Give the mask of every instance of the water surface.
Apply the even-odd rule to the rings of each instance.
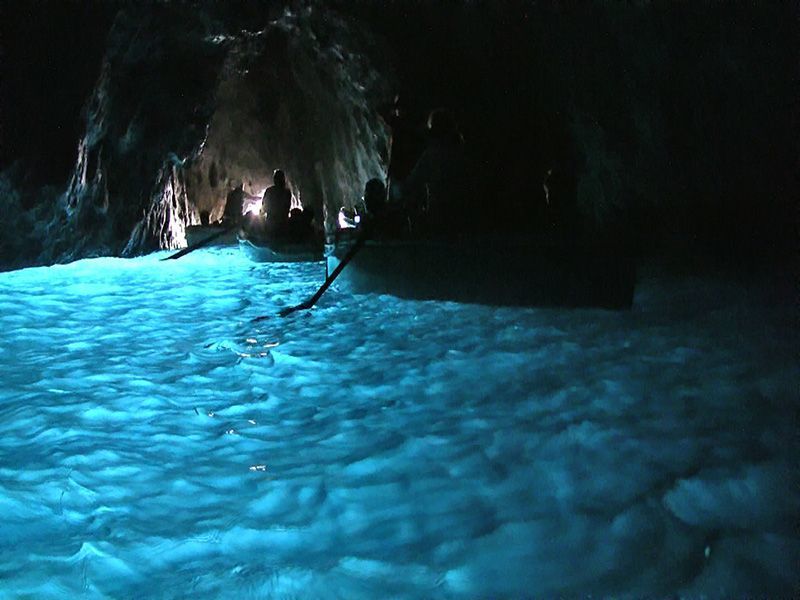
[[[796,327],[793,308],[769,292],[729,278],[676,276],[645,268],[632,312],[484,307],[328,292],[317,307],[282,319],[274,314],[312,294],[321,282],[322,264],[251,264],[232,250],[202,250],[175,261],[158,262],[159,255],[132,259],[95,259],[0,274],[0,597],[68,597],[471,598],[680,594],[686,596],[790,595],[798,584],[800,481],[798,475]]]

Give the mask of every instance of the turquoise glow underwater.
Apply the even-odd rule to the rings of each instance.
[[[698,596],[791,595],[798,582],[800,479],[798,475],[796,327],[792,308],[741,282],[719,277],[690,277],[644,268],[632,311],[495,308],[328,292],[313,310],[252,322],[308,298],[323,281],[323,264],[251,264],[232,249],[200,250],[176,261],[160,262],[160,254],[133,259],[102,258],[0,274],[0,597],[465,598],[584,596]]]

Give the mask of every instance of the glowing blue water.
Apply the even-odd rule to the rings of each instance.
[[[790,595],[797,585],[799,489],[798,469],[796,332],[791,308],[732,281],[644,275],[633,312],[502,309],[329,292],[315,310],[253,324],[251,319],[303,300],[320,284],[322,265],[253,265],[229,250],[207,250],[174,261],[102,259],[0,274],[0,596],[4,597],[471,598],[571,595]]]

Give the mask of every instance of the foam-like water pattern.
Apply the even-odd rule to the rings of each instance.
[[[791,309],[730,280],[644,275],[632,311],[517,309],[400,300],[389,296],[354,296],[332,289],[313,310],[252,322],[306,299],[322,281],[322,264],[250,264],[232,250],[201,250],[176,261],[159,261],[160,255],[131,259],[99,259],[0,274],[0,597],[70,598],[510,598],[568,596],[789,596],[798,584],[800,481],[798,474],[796,331]]]

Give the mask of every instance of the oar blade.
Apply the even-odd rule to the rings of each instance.
[[[281,317],[285,317],[297,311],[312,308],[319,299],[366,242],[367,238],[367,234],[363,233],[334,270],[326,279],[322,285],[313,296],[304,302],[295,306],[282,309],[278,314]],[[269,318],[265,315],[254,318],[254,322]]]

